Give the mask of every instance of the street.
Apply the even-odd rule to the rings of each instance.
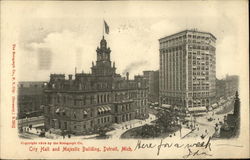
[[[224,116],[231,112],[233,110],[227,110],[229,109],[223,106],[220,107],[212,111],[209,111],[207,115],[206,116],[198,117],[195,118],[195,129],[189,134],[184,138],[196,137],[200,137],[202,138],[209,137],[213,137],[215,133],[215,128],[216,124],[218,124],[218,128],[222,127],[221,126],[221,124],[219,124],[224,122]],[[225,110],[228,112],[224,112],[223,114],[215,114],[219,111],[223,111]],[[229,103],[226,105],[234,105]],[[211,121],[207,120],[210,118],[211,118]]]

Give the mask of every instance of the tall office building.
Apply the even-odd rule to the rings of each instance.
[[[177,106],[176,108],[186,113],[197,114],[206,112],[209,107],[214,103],[216,91],[215,91],[216,69],[216,61],[215,50],[216,38],[213,34],[206,32],[202,32],[195,30],[185,30],[178,33],[159,39],[160,47],[160,71],[159,75],[160,87],[160,104],[169,104],[172,106]]]

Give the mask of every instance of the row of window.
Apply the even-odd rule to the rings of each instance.
[[[192,39],[192,38],[194,39],[207,41],[210,40],[210,36],[199,35],[197,34],[198,35],[192,34],[189,34],[185,35],[181,35],[177,37],[175,37],[168,39],[165,41],[160,43],[161,45],[173,43],[177,42],[184,41],[187,39]]]
[[[109,116],[105,117],[102,117],[97,119],[97,124],[101,124],[110,122],[111,120]]]
[[[99,95],[100,94],[96,95],[96,103],[95,100],[95,96],[93,95],[87,97],[75,98],[63,96],[58,95],[56,96],[48,96],[48,98],[47,99],[49,104],[63,104],[70,105],[81,106],[89,104],[99,104],[111,102],[111,97],[109,94],[105,94]],[[145,91],[137,91],[139,92],[120,93],[116,93],[114,98],[116,102],[117,101],[118,101],[131,98],[143,97],[147,97],[147,92]]]

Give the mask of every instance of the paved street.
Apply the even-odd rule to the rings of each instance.
[[[196,137],[209,137],[214,135],[215,131],[215,127],[216,123],[218,124],[219,128],[221,127],[220,122],[223,122],[224,120],[224,116],[233,111],[226,108],[221,106],[221,107],[218,108],[212,111],[208,112],[209,113],[205,116],[199,117],[194,118],[196,119],[195,126],[196,124],[195,130],[186,136],[185,138]],[[229,111],[223,114],[216,114],[216,112],[220,111],[224,111],[222,110],[227,110]],[[212,118],[212,120],[210,121],[207,119]],[[226,104],[229,105],[229,104],[230,103]],[[232,103],[231,105],[233,105]]]

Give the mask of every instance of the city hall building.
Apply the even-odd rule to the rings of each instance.
[[[109,47],[107,47],[107,43],[103,36],[99,46],[96,50],[97,57],[96,64],[92,63],[91,73],[75,73],[74,80],[72,75],[68,75],[67,80],[64,74],[50,74],[50,80],[45,91],[47,104],[44,107],[45,125],[46,129],[54,128],[68,131],[72,133],[81,134],[91,131],[95,131],[106,126],[110,126],[114,123],[119,123],[132,120],[137,118],[140,119],[146,118],[147,114],[148,90],[145,79],[141,76],[136,76],[133,80],[129,80],[129,73],[124,77],[116,73],[115,63],[112,64],[110,57],[111,51]]]
[[[160,47],[160,70],[159,72],[160,104],[167,104],[173,106],[177,106],[178,109],[187,113],[194,114],[198,114],[206,112],[209,107],[215,103],[216,87],[215,89],[216,75],[216,53],[215,55],[216,48],[215,46],[216,42],[216,38],[213,34],[206,32],[202,32],[195,30],[185,30],[178,33],[159,39]]]

